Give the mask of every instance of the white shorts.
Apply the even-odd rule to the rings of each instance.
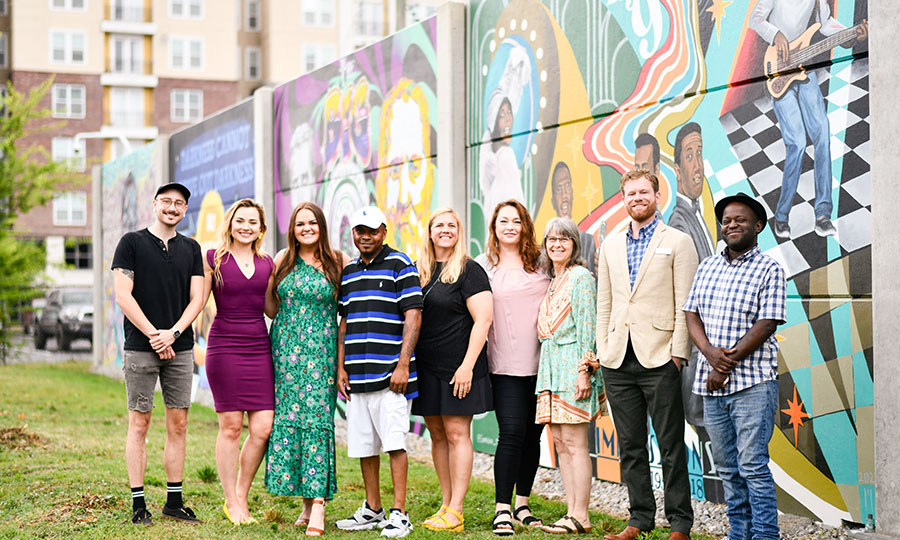
[[[347,409],[348,456],[352,458],[361,458],[375,456],[383,452],[389,452],[397,450],[406,450],[406,436],[409,430],[410,420],[411,400],[407,400],[405,395],[393,392],[388,388],[378,391],[355,394],[351,394]]]

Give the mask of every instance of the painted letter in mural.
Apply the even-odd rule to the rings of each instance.
[[[485,217],[492,211],[494,188],[506,196],[521,196],[533,214],[539,234],[550,217],[569,214],[596,246],[627,223],[618,183],[621,174],[634,167],[649,169],[660,178],[662,220],[690,235],[701,258],[721,250],[713,209],[715,200],[742,191],[752,195],[766,207],[770,222],[759,239],[760,247],[784,266],[788,277],[788,322],[779,328],[779,413],[770,448],[781,510],[809,515],[829,523],[860,522],[875,512],[870,251],[871,247],[866,0],[752,0],[748,2],[711,0],[475,0],[469,9],[469,202],[472,252],[482,251]],[[710,460],[709,445],[697,400],[685,399],[687,417],[692,426],[686,433],[693,496],[721,501],[722,492]],[[598,476],[619,481],[617,436],[611,422],[603,419],[592,433]],[[662,482],[658,463],[651,464],[655,486]],[[652,433],[649,442],[653,455],[658,457]]]

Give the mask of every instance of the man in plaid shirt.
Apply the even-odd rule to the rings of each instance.
[[[779,539],[775,485],[769,466],[768,444],[773,432],[778,397],[777,366],[778,344],[774,334],[776,326],[785,322],[786,291],[784,270],[774,259],[762,253],[757,243],[757,237],[766,224],[766,213],[761,204],[744,193],[724,198],[716,204],[715,211],[726,247],[723,251],[702,261],[683,307],[690,336],[701,353],[692,392],[703,396],[705,426],[712,442],[713,458],[724,487],[729,519],[731,539]]]

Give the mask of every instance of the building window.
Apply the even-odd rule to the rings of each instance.
[[[384,23],[384,12],[382,3],[380,1],[364,0],[360,0],[357,5],[356,33],[361,36],[368,37],[378,37],[383,36],[385,32]]]
[[[51,143],[51,156],[54,161],[66,163],[69,169],[76,171],[84,171],[86,167],[85,144],[84,138],[80,140],[76,145],[73,137],[53,137]]]
[[[169,0],[168,6],[169,8],[169,16],[173,18],[180,18],[199,19],[203,17],[203,0]]]
[[[204,61],[204,46],[202,38],[195,38],[174,36],[170,38],[169,47],[169,69],[192,70],[196,71],[203,69]]]
[[[246,22],[245,26],[247,31],[256,31],[260,30],[260,5],[259,0],[246,0],[245,7],[245,12]]]
[[[82,31],[70,30],[50,30],[50,62],[53,64],[84,64],[86,60],[86,33]]]
[[[84,226],[86,223],[87,207],[87,194],[84,192],[67,192],[58,194],[53,201],[53,224],[56,226]]]
[[[136,36],[129,36],[115,35],[110,38],[110,68],[113,73],[139,74],[144,72],[143,65],[143,38]]]
[[[4,16],[9,14],[8,13],[8,0],[0,0],[0,15]]]
[[[85,86],[73,84],[54,84],[52,87],[52,113],[54,118],[84,118],[86,105],[85,94]]]
[[[70,267],[77,269],[92,269],[92,246],[90,238],[68,238],[65,242],[65,264]]]
[[[406,15],[406,26],[416,24],[437,15],[437,6],[414,2],[410,2],[407,4]]]
[[[201,90],[174,89],[171,93],[171,103],[170,120],[173,122],[192,122],[200,120],[203,115],[203,94]]]
[[[143,0],[112,0],[110,13],[112,20],[127,22],[145,22],[145,12]]]
[[[138,88],[112,87],[110,90],[110,125],[118,127],[141,127],[145,125],[144,102],[144,89]]]
[[[245,50],[245,66],[246,72],[244,77],[248,80],[260,80],[261,76],[261,51],[259,47],[247,47]]]
[[[6,33],[2,33],[0,36],[0,68],[8,68],[8,38]]]
[[[309,43],[304,45],[303,50],[303,64],[306,72],[312,71],[335,60],[335,46],[330,44],[321,44]]]
[[[54,10],[81,11],[85,11],[87,2],[86,0],[50,0],[50,8]]]
[[[307,26],[316,26],[331,27],[334,23],[334,0],[304,0],[302,3],[302,23]]]

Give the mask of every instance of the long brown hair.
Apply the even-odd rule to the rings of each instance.
[[[295,207],[291,214],[287,236],[287,250],[276,271],[274,282],[276,287],[289,274],[294,270],[300,249],[300,244],[294,232],[297,214],[302,210],[306,209],[312,212],[317,222],[319,230],[319,238],[314,257],[322,263],[322,269],[327,279],[334,289],[333,297],[337,300],[342,270],[342,257],[330,247],[327,223],[323,212],[319,206],[312,202],[302,202]]]
[[[433,212],[428,222],[427,235],[423,242],[417,266],[422,286],[426,285],[436,278],[443,283],[455,283],[464,270],[468,257],[466,251],[464,232],[459,214],[450,207],[442,207]],[[457,221],[458,238],[449,259],[443,267],[439,276],[432,276],[436,265],[434,244],[431,238],[431,228],[436,218],[445,214],[449,214]]]
[[[499,264],[499,240],[496,234],[496,224],[499,212],[503,207],[510,206],[515,208],[519,216],[522,227],[519,240],[519,254],[526,272],[532,273],[538,270],[538,261],[540,254],[540,248],[536,240],[534,224],[526,208],[518,200],[510,199],[497,204],[493,212],[489,228],[489,235],[486,250],[486,257],[492,266]]]
[[[267,229],[265,219],[265,214],[264,209],[261,204],[250,198],[245,198],[235,202],[228,210],[225,215],[223,222],[218,232],[219,240],[214,255],[213,273],[215,282],[218,286],[222,285],[221,265],[225,254],[229,252],[233,243],[232,228],[232,222],[237,211],[242,208],[253,208],[258,211],[260,226],[260,234],[251,245],[253,254],[256,257],[265,255],[262,249],[263,238]]]

